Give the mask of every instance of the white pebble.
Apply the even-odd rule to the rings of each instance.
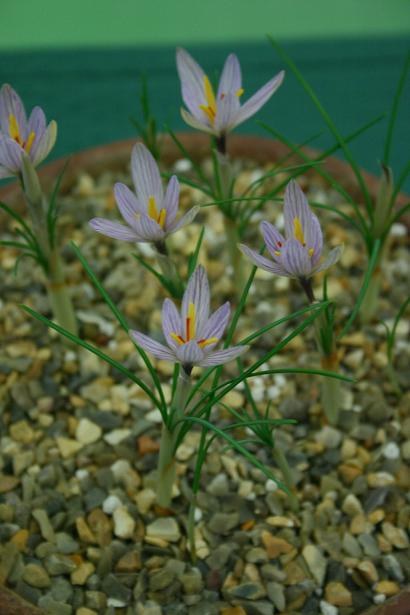
[[[154,409],[146,414],[145,416],[146,420],[153,423],[160,424],[162,421],[162,416],[159,410],[158,409]]]
[[[126,460],[121,459],[112,464],[111,466],[111,470],[117,480],[122,478],[128,473],[131,468],[131,466],[130,462]]]
[[[388,442],[383,448],[383,456],[387,459],[394,460],[399,458],[400,456],[400,449],[398,445],[394,442]]]
[[[406,236],[408,231],[405,225],[400,223],[395,223],[391,226],[390,230],[390,234],[393,236],[398,237],[402,237]]]
[[[337,615],[338,613],[338,609],[334,606],[327,602],[323,600],[321,601],[320,602],[320,607],[322,614],[323,615]]]
[[[174,168],[175,172],[180,173],[185,173],[191,170],[192,168],[192,164],[190,160],[185,158],[176,161]]]
[[[114,526],[114,533],[117,537],[122,538],[132,538],[135,528],[136,524],[134,520],[131,516],[128,511],[125,507],[121,506],[121,507],[116,508],[113,514]]]
[[[195,508],[194,515],[194,519],[197,524],[200,520],[201,521],[203,514],[200,508]]]
[[[280,395],[281,392],[279,387],[275,385],[273,385],[268,388],[267,393],[268,399],[273,400],[273,399],[277,399]]]
[[[375,594],[373,598],[374,603],[376,604],[380,604],[384,603],[386,599],[386,595],[384,594]]]
[[[273,492],[277,491],[278,487],[277,483],[271,479],[268,479],[265,484],[265,488],[266,492]]]
[[[120,499],[115,495],[110,495],[104,500],[102,508],[103,508],[104,513],[109,514],[107,515],[112,515],[117,508],[123,505]]]
[[[89,475],[89,474],[88,470],[84,469],[78,469],[75,474],[75,475],[78,480],[82,480],[88,477]]]
[[[109,444],[113,446],[117,445],[125,439],[131,434],[131,430],[126,428],[118,428],[120,429],[115,429],[111,431],[104,436],[104,440]]]

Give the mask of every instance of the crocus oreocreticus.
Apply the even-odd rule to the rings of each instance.
[[[218,137],[225,135],[257,112],[269,99],[282,83],[284,76],[284,71],[279,72],[273,79],[268,82],[243,104],[239,101],[244,93],[242,85],[241,68],[236,54],[230,54],[225,62],[216,95],[208,77],[199,65],[186,50],[181,48],[176,51],[177,68],[181,83],[182,95],[183,100],[188,110],[182,108],[181,113],[185,122],[194,128],[205,131]]]
[[[284,211],[285,237],[271,224],[266,221],[261,222],[260,228],[271,259],[265,257],[241,243],[240,249],[255,265],[268,271],[283,276],[306,280],[316,273],[325,270],[335,263],[340,257],[342,250],[340,246],[331,250],[325,259],[321,260],[323,241],[322,233],[319,221],[316,215],[311,211],[306,198],[303,192],[295,181],[291,180],[287,186],[284,197]]]
[[[167,346],[166,346],[135,330],[130,332],[133,339],[145,350],[158,358],[182,364],[187,372],[194,365],[205,367],[219,365],[232,360],[247,350],[248,346],[242,345],[220,350],[213,350],[219,342],[228,323],[230,312],[230,303],[226,302],[210,316],[210,294],[207,274],[202,266],[198,266],[190,278],[182,300],[181,312],[170,299],[165,299],[162,310],[162,327]]]
[[[22,171],[22,162],[24,155],[29,158],[34,167],[38,166],[48,155],[55,143],[57,134],[57,123],[53,120],[47,126],[45,115],[42,109],[38,106],[34,107],[28,120],[23,103],[18,95],[10,85],[4,84],[0,91],[0,178],[20,175]]]
[[[199,207],[193,207],[178,220],[176,220],[179,202],[179,183],[176,176],[172,176],[164,193],[162,182],[157,163],[149,151],[142,143],[138,143],[133,148],[131,160],[131,172],[135,190],[135,194],[124,183],[116,183],[114,187],[114,194],[119,210],[128,226],[102,218],[93,218],[89,223],[92,228],[98,232],[110,237],[130,242],[161,242],[168,235],[177,231],[183,226],[191,222],[199,211]]]

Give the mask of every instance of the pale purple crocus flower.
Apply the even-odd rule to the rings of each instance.
[[[237,56],[231,53],[226,59],[216,95],[207,75],[199,65],[186,50],[179,48],[176,55],[178,73],[181,82],[182,98],[188,110],[182,108],[181,113],[185,122],[192,127],[219,137],[224,136],[253,115],[265,104],[282,83],[285,72],[281,71],[254,94],[245,103],[241,104],[240,100],[244,92],[242,85],[241,69]]]
[[[323,237],[319,221],[316,215],[311,211],[306,198],[303,192],[295,181],[291,180],[287,186],[284,197],[284,209],[285,237],[280,233],[276,227],[266,221],[261,222],[260,228],[268,251],[271,258],[266,258],[257,252],[242,244],[239,246],[241,250],[255,265],[269,272],[288,277],[296,278],[303,282],[307,280],[316,273],[325,270],[335,263],[340,257],[342,250],[341,246],[332,249],[326,258],[322,260]]]
[[[35,168],[48,156],[55,143],[57,135],[57,123],[53,120],[47,126],[45,115],[42,109],[38,106],[34,107],[28,119],[27,118],[24,106],[19,96],[10,85],[4,84],[0,91],[0,178],[19,176],[22,172],[23,158],[27,156]]]
[[[180,313],[171,299],[165,299],[162,310],[162,325],[166,346],[139,332],[134,330],[130,332],[133,339],[145,350],[160,359],[182,364],[188,374],[194,365],[208,367],[223,364],[236,358],[247,350],[249,346],[241,345],[219,350],[214,349],[220,341],[228,322],[230,314],[230,303],[226,302],[210,316],[210,294],[207,274],[202,266],[198,266],[190,278],[182,300]]]
[[[98,232],[107,236],[129,242],[150,242],[158,244],[162,242],[166,236],[177,231],[185,225],[191,222],[199,211],[199,206],[194,207],[177,220],[180,187],[176,176],[172,176],[164,193],[162,182],[157,163],[150,152],[142,143],[138,143],[133,148],[131,160],[131,172],[135,190],[135,194],[124,183],[116,183],[114,187],[114,193],[118,208],[128,226],[102,218],[93,218],[89,223],[92,228]]]

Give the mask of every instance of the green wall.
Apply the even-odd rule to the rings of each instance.
[[[116,46],[157,44],[202,43],[261,40],[267,32],[278,38],[295,39],[310,39],[340,37],[361,37],[402,35],[410,32],[410,0],[69,0],[0,0],[0,50],[32,48],[86,46]]]

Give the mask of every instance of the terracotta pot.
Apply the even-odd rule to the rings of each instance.
[[[103,169],[124,170],[129,163],[131,150],[136,140],[130,139],[86,150],[72,155],[61,185],[62,194],[67,192],[81,171],[93,176],[97,176]],[[260,163],[275,162],[290,152],[282,143],[259,137],[234,135],[229,138],[229,153],[234,158],[252,159]],[[9,590],[0,586],[0,615],[45,615],[42,611],[34,607]],[[333,157],[323,162],[323,167],[334,178],[339,181],[354,198],[360,199],[360,191],[351,168],[344,162]],[[410,585],[382,605],[376,605],[361,615],[410,615]],[[196,160],[202,160],[209,152],[209,137],[199,133],[179,133],[178,137],[191,156]],[[44,166],[39,173],[45,190],[50,190],[58,174],[64,166],[66,159],[59,159]],[[18,209],[23,208],[23,202],[18,185],[14,182],[0,189],[0,200]],[[169,137],[164,137],[163,160],[170,163],[180,157],[180,152]],[[362,172],[370,193],[374,199],[377,194],[379,179],[367,172]],[[401,206],[410,201],[406,194],[399,194],[396,205]],[[285,164],[299,164],[304,161],[296,155],[292,155]],[[309,148],[303,148],[311,157],[318,153]],[[0,224],[4,223],[5,215],[0,211]],[[405,222],[410,229],[410,216],[407,216]],[[313,175],[316,170],[312,169],[307,172]]]

